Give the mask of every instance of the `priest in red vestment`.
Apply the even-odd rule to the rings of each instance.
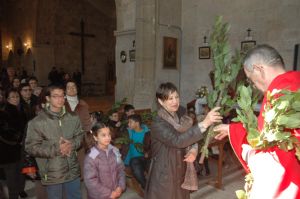
[[[232,148],[246,171],[252,173],[254,180],[250,194],[250,199],[275,199],[300,199],[300,163],[295,154],[295,150],[283,151],[276,146],[269,148],[266,150],[253,150],[246,140],[247,132],[241,123],[233,123],[229,125],[223,124],[216,126],[214,130],[221,132],[214,138],[221,139],[228,135]],[[246,56],[243,64],[245,73],[248,78],[260,91],[264,93],[264,97],[258,119],[258,130],[263,130],[264,120],[262,113],[264,112],[264,106],[266,102],[266,95],[267,91],[285,89],[295,91],[300,89],[300,72],[294,71],[286,72],[283,60],[279,53],[272,47],[268,45],[259,45],[249,51]],[[298,139],[300,141],[300,129],[293,129],[292,132]]]

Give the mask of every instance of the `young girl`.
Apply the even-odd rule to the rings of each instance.
[[[102,123],[96,123],[92,128],[89,135],[87,135],[86,142],[86,146],[88,150],[84,162],[84,181],[87,188],[88,194],[88,199],[112,199],[119,198],[125,189],[125,176],[124,165],[121,159],[121,155],[118,149],[110,144],[111,140],[110,129]]]

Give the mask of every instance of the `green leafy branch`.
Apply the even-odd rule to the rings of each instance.
[[[291,132],[292,129],[300,128],[300,89],[296,92],[285,90],[278,90],[274,89],[272,92],[268,92],[263,114],[264,120],[264,126],[260,133],[257,129],[257,119],[253,112],[253,108],[257,101],[252,100],[253,93],[251,87],[240,86],[239,90],[239,98],[237,102],[240,108],[241,109],[237,109],[237,117],[232,121],[239,121],[243,123],[243,125],[247,131],[247,142],[255,149],[267,149],[276,146],[285,151],[295,150],[296,157],[300,160],[300,145],[299,141]],[[244,191],[239,189],[236,193],[239,199],[245,199],[249,197],[250,190]],[[249,180],[246,175],[246,187],[251,187],[254,179]]]
[[[142,147],[144,147],[143,143],[134,143],[134,141],[133,140],[129,138],[128,134],[124,135],[115,139],[114,144],[121,145],[126,145],[130,146],[128,145],[133,144],[137,151],[141,152],[142,153],[144,152],[144,148]]]
[[[272,92],[268,92],[263,114],[264,120],[264,126],[260,133],[257,129],[257,120],[253,112],[253,108],[246,107],[254,104],[251,99],[251,95],[252,91],[250,87],[241,86],[239,94],[240,96],[238,103],[240,110],[237,110],[237,117],[233,120],[242,122],[247,131],[247,140],[251,146],[255,149],[267,149],[277,145],[281,150],[287,151],[295,149],[297,158],[300,160],[300,144],[298,140],[295,136],[291,134],[291,129],[300,128],[300,90],[294,92],[286,90],[278,90],[274,89]]]
[[[251,86],[246,87],[242,85],[238,87],[238,95],[237,103],[239,107],[239,108],[236,109],[237,114],[236,118],[232,119],[233,122],[242,122],[245,129],[247,129],[248,134],[247,135],[247,140],[248,140],[250,144],[253,139],[259,136],[259,132],[257,130],[257,118],[253,110],[256,105],[258,100],[257,95],[255,97],[255,93],[252,90]]]
[[[209,107],[212,108],[217,106],[221,106],[222,108],[220,111],[223,116],[229,113],[235,103],[233,99],[229,96],[228,92],[230,84],[233,80],[235,80],[241,68],[242,63],[242,56],[240,52],[236,50],[234,55],[231,54],[230,46],[228,40],[228,33],[230,28],[228,23],[222,23],[222,17],[220,16],[216,18],[213,32],[211,36],[210,41],[213,57],[214,70],[213,72],[214,74],[212,80],[214,87],[213,91],[209,93],[207,98]],[[208,155],[208,146],[211,139],[214,135],[213,128],[212,126],[205,132],[205,140],[204,145],[201,150],[202,152],[200,160],[200,163],[203,163],[204,157]]]

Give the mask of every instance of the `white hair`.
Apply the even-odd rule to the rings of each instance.
[[[253,65],[256,64],[262,64],[267,65],[271,67],[278,67],[285,68],[284,62],[281,56],[277,51],[277,50],[270,46],[266,44],[262,44],[255,47],[248,52],[244,59],[243,66],[249,71],[253,71]]]

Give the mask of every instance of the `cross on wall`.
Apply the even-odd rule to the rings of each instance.
[[[93,34],[85,33],[85,28],[84,24],[85,26],[83,19],[81,19],[80,23],[81,31],[79,32],[70,32],[69,34],[73,36],[77,36],[81,38],[81,66],[82,74],[84,74],[85,70],[85,39],[86,37],[95,38],[95,35]]]

